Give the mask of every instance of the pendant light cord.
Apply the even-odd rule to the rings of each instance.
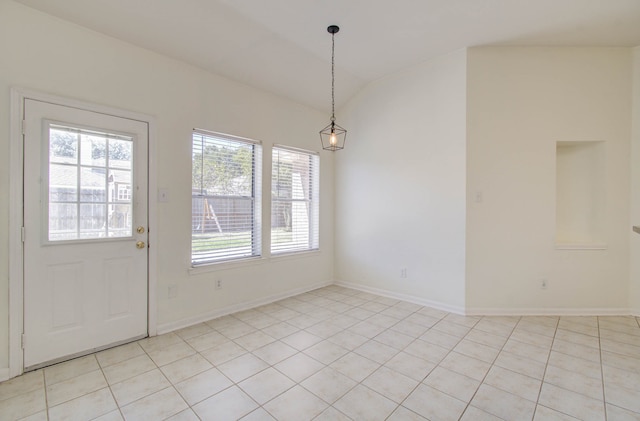
[[[334,95],[335,89],[335,68],[334,64],[335,50],[335,33],[332,33],[332,55],[331,59],[332,67],[332,94],[332,111],[331,122],[333,123],[335,120],[335,93]]]

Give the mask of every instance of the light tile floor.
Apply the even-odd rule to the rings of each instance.
[[[0,419],[57,420],[300,420],[573,420],[640,420],[640,323],[635,317],[466,317],[341,287],[330,286],[270,304],[35,371],[0,384]]]

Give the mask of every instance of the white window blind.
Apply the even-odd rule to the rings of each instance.
[[[271,219],[271,254],[314,250],[319,248],[319,157],[317,153],[298,150],[281,146],[274,146],[272,153],[272,179],[271,188],[272,192]]]
[[[192,238],[191,257],[193,266],[228,260],[261,256],[261,146],[258,142],[226,135],[195,130],[193,134],[192,161]]]

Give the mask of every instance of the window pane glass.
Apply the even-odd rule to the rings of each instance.
[[[65,129],[54,126],[50,126],[49,135],[49,158],[52,163],[66,163],[77,164],[78,143],[77,140],[78,136],[77,132],[71,132]]]
[[[310,250],[317,249],[319,244],[318,222],[319,204],[318,199],[319,159],[316,154],[274,147],[272,157],[272,184],[271,249],[272,254]]]
[[[81,165],[104,167],[106,166],[106,154],[107,142],[104,136],[100,136],[92,134],[83,133],[81,136]]]
[[[109,225],[108,230],[108,237],[126,237],[132,235],[132,204],[115,204],[109,206],[110,211],[108,218]]]
[[[49,200],[52,202],[75,202],[77,199],[77,166],[51,164],[49,168]]]
[[[94,238],[104,238],[106,235],[105,223],[106,219],[105,211],[107,207],[103,204],[80,204],[80,229],[79,238],[83,239]]]
[[[77,215],[77,204],[57,203],[49,203],[49,240],[62,240],[77,239],[77,226],[78,222]]]
[[[49,212],[49,241],[132,236],[132,204],[133,198],[131,164],[132,138],[76,128],[50,124],[48,144],[49,154],[48,206]],[[111,160],[109,166],[123,169],[107,170],[107,163]]]
[[[81,188],[80,193],[80,202],[106,202],[106,193],[105,189],[106,179],[106,168],[85,168],[81,168],[80,181]]]
[[[194,132],[192,155],[192,265],[260,255],[260,172],[259,168],[260,154],[260,146],[248,141],[238,140],[230,137],[205,134]]]
[[[132,157],[132,149],[133,141],[129,140],[109,139],[109,166],[112,168],[116,168],[131,169]]]

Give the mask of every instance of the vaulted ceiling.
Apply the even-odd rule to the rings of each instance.
[[[266,90],[324,111],[330,109],[330,61],[331,37],[326,30],[327,25],[336,24],[342,28],[336,36],[336,100],[338,107],[371,81],[442,54],[465,47],[486,45],[597,46],[640,46],[640,0],[309,0],[15,0],[23,4],[102,33],[186,62],[246,84]]]

